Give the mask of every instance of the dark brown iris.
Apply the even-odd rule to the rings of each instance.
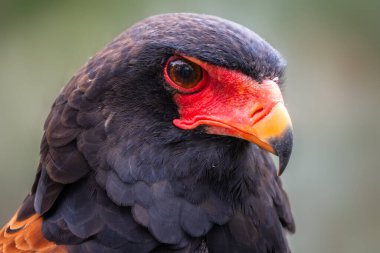
[[[198,65],[185,59],[181,58],[176,58],[178,59],[174,59],[168,63],[167,68],[167,73],[170,79],[177,85],[183,88],[188,89],[195,87],[202,79],[202,68]]]

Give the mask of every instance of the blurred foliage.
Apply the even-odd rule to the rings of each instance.
[[[297,224],[297,233],[289,238],[294,252],[353,252],[377,252],[380,235],[380,195],[378,151],[380,120],[378,106],[380,99],[380,20],[378,16],[380,1],[328,0],[314,1],[309,0],[279,1],[128,1],[116,0],[104,1],[0,0],[0,204],[0,223],[5,223],[9,219],[31,187],[38,162],[38,147],[42,134],[42,125],[53,101],[60,89],[86,60],[119,33],[137,21],[153,14],[169,12],[193,12],[213,14],[241,23],[264,37],[288,59],[287,81],[285,96],[295,129],[295,149],[287,171],[283,176],[284,184],[290,196]]]

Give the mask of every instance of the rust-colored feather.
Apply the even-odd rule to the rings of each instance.
[[[35,214],[31,216],[26,219],[19,221],[17,219],[17,212],[12,218],[0,231],[0,252],[3,253],[58,253],[64,253],[68,252],[64,246],[56,245],[56,244],[45,239],[42,233],[42,219],[39,215]]]

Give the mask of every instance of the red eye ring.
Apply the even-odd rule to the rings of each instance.
[[[198,91],[204,87],[205,81],[207,76],[207,72],[203,68],[197,64],[183,57],[179,56],[173,56],[168,59],[165,65],[164,76],[167,82],[175,89],[181,93],[194,93]]]

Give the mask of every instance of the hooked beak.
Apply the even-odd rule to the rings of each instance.
[[[281,175],[284,171],[289,161],[291,154],[293,142],[292,124],[288,113],[283,103],[281,102],[273,106],[267,114],[263,109],[252,117],[260,119],[253,124],[251,124],[252,120],[245,120],[240,118],[232,117],[224,122],[212,120],[202,120],[201,123],[208,126],[207,132],[211,134],[215,134],[232,136],[244,139],[256,144],[260,147],[270,152],[279,157],[279,165],[278,174]]]
[[[293,143],[293,134],[291,121],[288,113],[283,103],[278,103],[271,111],[271,112],[266,116],[252,128],[253,132],[266,144],[268,144],[270,148],[267,149],[264,145],[263,148],[271,152],[279,157],[279,167],[278,174],[281,175],[284,171],[289,161],[291,154]]]

